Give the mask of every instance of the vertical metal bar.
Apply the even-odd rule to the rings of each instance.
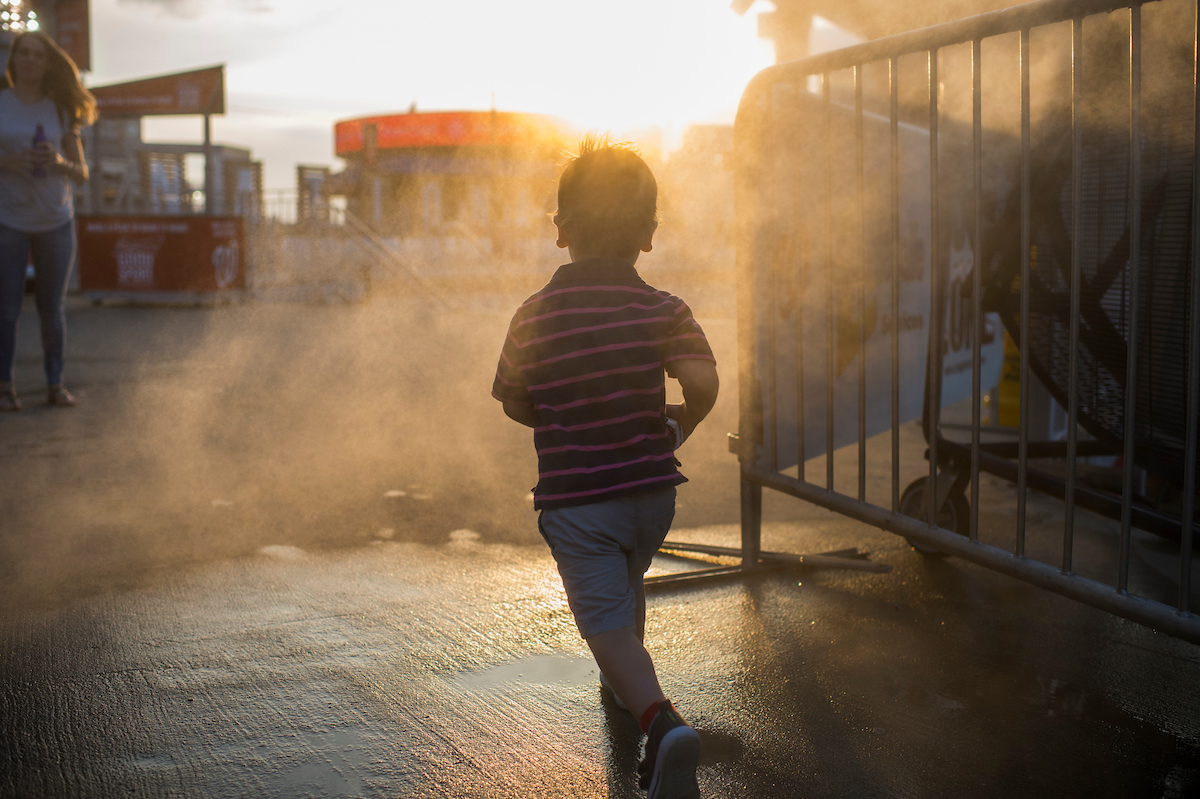
[[[973,146],[973,183],[974,239],[972,275],[972,406],[971,429],[971,493],[969,518],[969,539],[978,541],[979,471],[981,396],[981,347],[983,324],[981,296],[982,292],[983,246],[982,229],[982,138],[981,39],[974,39],[972,43]]]
[[[1021,237],[1019,346],[1020,368],[1019,430],[1018,445],[1018,495],[1016,556],[1022,559],[1025,555],[1029,421],[1030,412],[1029,329],[1031,232],[1030,219],[1030,29],[1022,29],[1020,35],[1021,131]]]
[[[758,245],[762,215],[757,212],[764,202],[757,191],[764,158],[762,143],[766,137],[765,103],[740,120],[734,186],[738,212],[734,230],[737,243],[736,270],[736,314],[738,394],[738,432],[737,451],[740,469],[740,512],[743,565],[755,566],[761,541],[761,485],[756,495],[747,479],[747,469],[759,463],[764,411],[759,378],[761,308],[756,308],[762,252]],[[750,502],[756,496],[757,504]]]
[[[206,112],[203,116],[203,149],[205,166],[204,167],[204,192],[205,214],[210,216],[218,213],[218,203],[215,188],[216,167],[211,132],[211,115]]]
[[[927,496],[928,520],[931,526],[936,526],[938,507],[938,445],[941,393],[941,339],[942,295],[940,290],[939,257],[939,196],[938,141],[939,103],[938,49],[929,50],[929,116],[930,198],[930,304],[928,335],[928,384],[927,395],[929,426],[928,434],[929,454],[929,477]]]
[[[761,548],[762,497],[762,485],[750,479],[745,472],[745,464],[743,464],[740,485],[741,503],[742,563],[741,567],[743,571],[751,571],[757,567]]]
[[[1065,498],[1065,512],[1062,573],[1071,573],[1073,569],[1073,536],[1074,530],[1078,400],[1079,332],[1081,273],[1082,147],[1082,90],[1080,84],[1082,73],[1082,18],[1077,17],[1072,20],[1071,73],[1072,133],[1071,220],[1071,248],[1069,376],[1068,407],[1068,429]]]
[[[899,322],[900,308],[899,296],[900,288],[899,270],[900,248],[900,164],[898,118],[898,58],[892,57],[889,62],[890,102],[891,188],[891,253],[892,259],[891,292],[891,480],[892,512],[898,514],[900,493],[899,468],[900,457],[899,446],[899,406],[900,384],[899,343],[900,326]]]
[[[806,285],[808,278],[808,252],[800,247],[807,248],[808,236],[800,237],[798,228],[793,234],[791,240],[791,266],[795,271],[796,290],[794,307],[795,321],[797,422],[797,459],[798,479],[803,482],[806,478],[805,471],[806,444],[805,437],[805,398],[804,345],[806,294]],[[804,223],[797,221],[797,226]]]
[[[826,172],[825,176],[826,230],[825,240],[826,258],[826,294],[825,311],[826,333],[826,448],[826,489],[834,491],[834,430],[835,340],[834,309],[834,290],[832,182],[833,138],[832,123],[831,85],[832,73],[825,73],[823,91],[826,125]]]
[[[1192,205],[1191,280],[1190,336],[1187,373],[1187,414],[1185,428],[1185,456],[1181,521],[1180,576],[1178,610],[1181,615],[1190,615],[1191,569],[1195,514],[1195,497],[1197,473],[1197,421],[1200,416],[1200,9],[1198,7],[1195,32],[1193,85],[1194,103],[1194,139]]]
[[[794,276],[796,283],[796,299],[794,307],[795,321],[797,422],[797,450],[798,480],[805,481],[805,456],[806,446],[805,437],[804,344],[804,331],[806,300],[806,284],[808,276],[807,252],[799,249],[807,244],[806,238],[802,239],[797,232],[792,236],[792,266],[796,272]]]
[[[863,104],[863,64],[854,67],[855,96],[856,185],[859,214],[858,323],[857,325],[858,395],[857,421],[858,425],[858,498],[861,503],[866,499],[866,330],[866,220],[864,167]]]
[[[768,462],[772,471],[779,471],[778,450],[779,429],[777,371],[778,367],[777,351],[778,321],[777,315],[782,253],[777,241],[770,255],[770,267],[767,277],[768,288],[767,315],[767,333],[766,372],[764,380],[769,421],[763,432],[769,437],[766,443]]]
[[[1129,62],[1130,174],[1129,265],[1129,299],[1123,439],[1123,475],[1117,591],[1127,593],[1129,564],[1134,467],[1134,448],[1140,314],[1141,161],[1140,152],[1141,29],[1140,6],[1135,5],[1130,8]]]

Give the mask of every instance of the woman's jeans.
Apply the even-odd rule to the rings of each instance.
[[[45,372],[48,386],[61,385],[64,365],[65,327],[65,298],[76,249],[75,223],[71,221],[56,229],[41,233],[24,233],[0,224],[0,382],[13,382],[17,323],[22,305],[26,267],[31,250],[35,273],[36,303],[40,320]]]

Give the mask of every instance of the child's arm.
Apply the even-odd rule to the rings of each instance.
[[[505,414],[511,419],[519,423],[528,427],[536,427],[536,413],[533,407],[526,403],[503,401],[502,403]]]
[[[675,378],[679,381],[684,397],[684,402],[676,405],[666,405],[665,414],[680,423],[684,440],[688,437],[699,423],[707,416],[714,406],[719,392],[719,380],[715,364],[711,361],[699,359],[679,360],[674,365]]]

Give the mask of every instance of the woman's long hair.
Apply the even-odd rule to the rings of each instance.
[[[96,99],[82,84],[79,72],[73,61],[50,37],[40,31],[26,31],[17,35],[12,42],[4,76],[0,80],[0,89],[14,87],[17,78],[16,55],[23,41],[28,37],[36,38],[44,45],[47,55],[47,69],[42,82],[42,92],[51,98],[72,129],[80,125],[92,124],[97,116]]]

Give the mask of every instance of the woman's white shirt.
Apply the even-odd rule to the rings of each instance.
[[[48,169],[45,178],[6,169],[0,169],[0,224],[22,232],[39,233],[56,229],[73,219],[73,188],[64,174]],[[55,149],[60,151],[64,130],[55,103],[47,97],[34,104],[24,103],[12,90],[2,90],[0,94],[0,157],[8,157],[30,149],[39,123],[43,126],[46,138]]]

